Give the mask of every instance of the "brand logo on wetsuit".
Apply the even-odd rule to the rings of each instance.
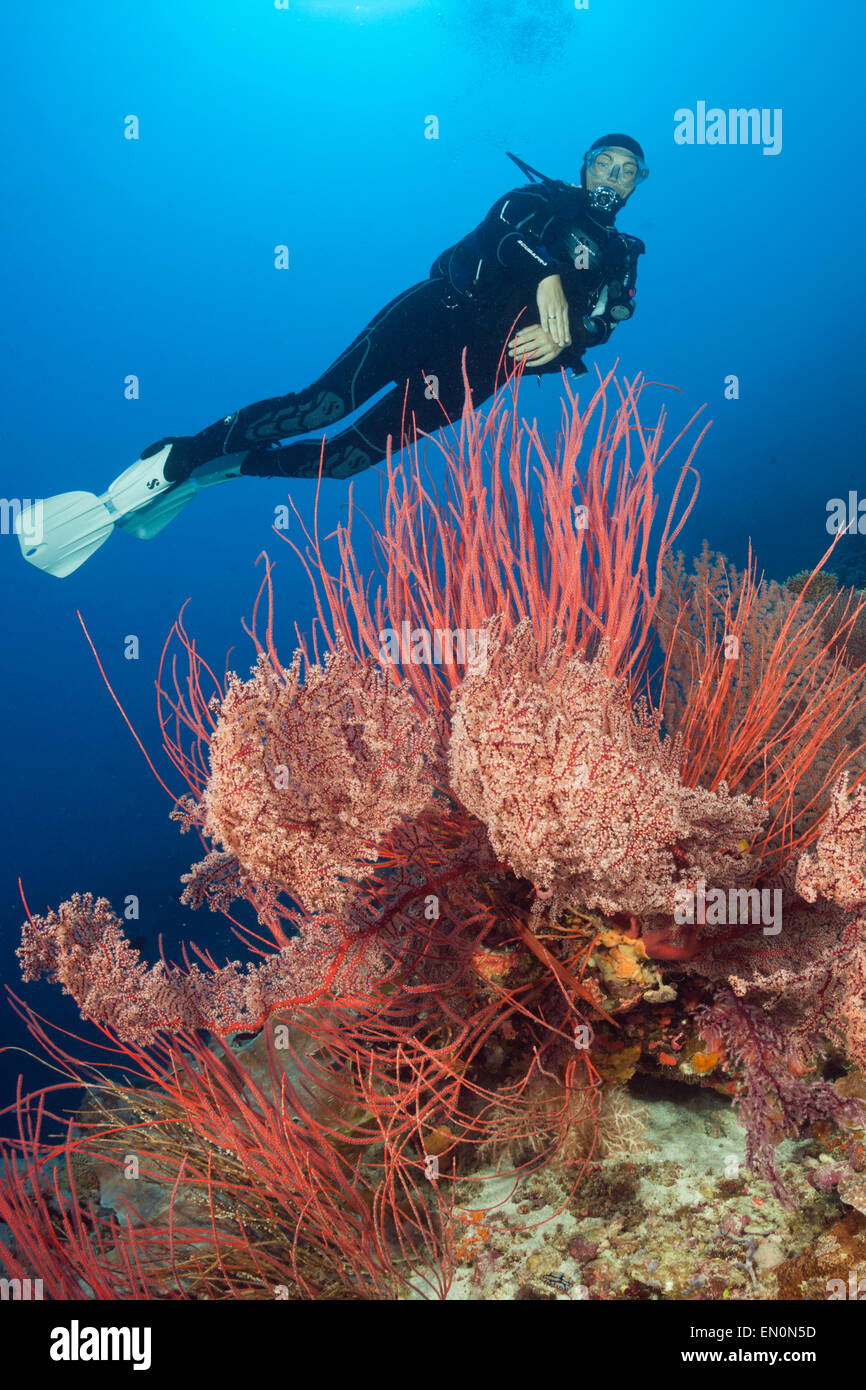
[[[519,239],[518,243],[524,250],[541,264],[545,265],[548,263],[523,241]]]

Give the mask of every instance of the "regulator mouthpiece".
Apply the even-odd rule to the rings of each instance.
[[[589,205],[592,209],[606,213],[612,212],[624,204],[616,190],[610,187],[600,186],[589,192],[587,196]]]

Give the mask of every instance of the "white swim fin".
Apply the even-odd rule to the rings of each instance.
[[[24,558],[36,567],[63,578],[75,570],[104,543],[114,528],[114,520],[99,497],[87,492],[69,492],[35,502],[22,510],[13,522]]]
[[[36,502],[20,511],[14,525],[25,560],[55,577],[65,577],[74,572],[108,539],[116,525],[139,539],[148,539],[160,532],[191,501],[200,488],[212,486],[238,476],[244,454],[226,456],[205,465],[184,482],[173,482],[165,478],[165,466],[173,444],[167,443],[163,449],[137,461],[116,478],[102,496],[84,492],[69,492]]]

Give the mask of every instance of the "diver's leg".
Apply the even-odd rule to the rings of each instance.
[[[272,477],[276,476],[313,478],[318,476],[323,453],[322,476],[344,479],[368,468],[386,457],[389,434],[393,441],[394,452],[399,452],[403,394],[396,388],[361,417],[353,427],[325,440],[299,440],[269,448],[261,447],[251,450],[242,459],[240,470],[242,475]]]
[[[415,429],[431,433],[461,418],[465,389],[460,363],[452,353],[447,357],[437,355],[437,392],[433,395],[428,384],[432,373],[422,368],[415,369],[407,378],[402,389],[397,386],[360,417],[352,427],[324,440],[300,440],[276,446],[254,448],[242,459],[240,470],[242,475],[258,476],[317,477],[321,467],[322,477],[345,479],[385,459],[390,437],[393,454],[399,453],[405,442],[412,442]],[[492,393],[494,382],[473,377],[473,394],[479,402]],[[450,362],[450,369],[440,367],[440,360]]]
[[[426,319],[429,308],[437,306],[441,293],[435,282],[425,281],[407,290],[385,306],[331,366],[306,390],[265,399],[240,409],[191,437],[170,437],[156,443],[141,455],[142,459],[171,442],[173,446],[166,468],[166,477],[179,481],[206,463],[222,457],[259,449],[284,438],[326,428],[354,411],[389,383],[406,375],[405,354]]]
[[[242,476],[315,478],[319,473],[323,442],[318,440],[300,440],[270,448],[260,447],[252,450],[242,457],[240,471]],[[325,461],[321,471],[324,477],[346,478],[369,467],[383,457],[386,449],[370,451],[365,441],[359,439],[354,429],[349,429],[325,445]]]

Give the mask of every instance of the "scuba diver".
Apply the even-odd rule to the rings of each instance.
[[[464,402],[463,352],[471,396],[478,405],[493,395],[504,357],[539,375],[569,367],[576,376],[584,372],[583,353],[606,342],[616,325],[633,315],[637,261],[646,248],[641,240],[615,229],[616,215],[648,173],[642,147],[629,136],[617,132],[596,139],[584,155],[579,186],[542,175],[514,155],[508,155],[531,181],[499,198],[475,230],[436,257],[428,279],[404,291],[383,308],[327,370],[305,390],[270,398],[234,411],[193,436],[169,436],[149,446],[102,496],[81,492],[61,494],[22,511],[16,527],[25,559],[60,578],[76,570],[118,526],[141,539],[155,535],[203,488],[240,476],[347,478],[385,458],[390,439],[395,454],[405,442],[405,425],[430,433],[459,418]],[[390,385],[391,389],[340,433],[312,440],[292,437],[329,429]]]

